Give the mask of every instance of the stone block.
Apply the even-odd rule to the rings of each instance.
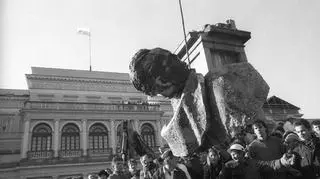
[[[208,73],[205,77],[208,98],[211,102],[211,111],[219,112],[215,115],[215,119],[221,122],[229,134],[233,131],[256,119],[264,119],[262,107],[267,97],[269,90],[269,86],[258,72],[254,68],[251,64],[244,62],[242,63],[238,63],[226,65],[222,68]]]
[[[167,142],[175,156],[186,156],[193,153],[203,142],[202,140],[208,123],[208,119],[210,114],[207,111],[205,101],[205,88],[203,84],[194,72],[192,72],[189,76],[182,94],[180,98],[172,98],[171,101],[173,109],[173,117],[167,125],[162,128],[161,135]],[[202,81],[204,81],[203,78],[202,76]]]

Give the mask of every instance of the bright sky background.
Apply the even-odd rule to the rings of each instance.
[[[87,70],[89,68],[88,37],[76,33],[77,27],[90,28],[92,35],[92,66],[94,71],[128,72],[128,65],[131,58],[138,49],[160,47],[173,51],[183,39],[183,35],[178,0],[0,0],[0,88],[27,89],[25,74],[31,73],[31,66]],[[231,18],[235,20],[238,29],[252,32],[252,39],[247,42],[245,50],[249,61],[262,75],[271,88],[269,96],[275,95],[299,107],[306,118],[320,118],[320,69],[319,49],[320,37],[320,0],[314,0],[233,0],[182,0],[187,31],[200,30],[204,24],[214,24]]]

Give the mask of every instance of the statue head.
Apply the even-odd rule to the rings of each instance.
[[[135,88],[140,91],[148,95],[153,96],[160,94],[163,96],[170,98],[180,96],[186,81],[189,75],[190,71],[186,63],[181,61],[176,55],[167,50],[159,48],[150,49],[140,49],[134,56],[129,66],[130,72],[130,78]]]

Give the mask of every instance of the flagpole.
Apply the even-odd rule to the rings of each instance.
[[[89,61],[90,65],[89,63],[90,67],[89,70],[92,71],[91,60],[92,56],[91,45],[91,32],[89,35],[89,59],[90,63]]]
[[[91,61],[92,59],[92,49],[91,51],[92,47],[91,38],[91,34],[90,29],[78,28],[77,33],[79,34],[88,36],[89,44],[89,70],[92,71]]]

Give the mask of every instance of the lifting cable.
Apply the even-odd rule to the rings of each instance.
[[[183,12],[182,7],[181,0],[179,0],[179,4],[181,16],[183,31],[184,34],[185,48],[187,56],[188,65],[190,68],[190,61],[188,48],[187,43],[187,39],[186,35],[185,26]]]

